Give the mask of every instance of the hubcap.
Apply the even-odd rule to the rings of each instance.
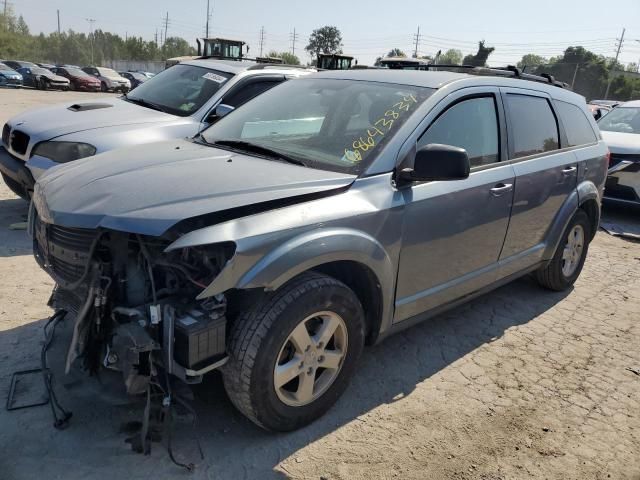
[[[575,225],[569,233],[562,257],[562,272],[565,277],[570,277],[576,270],[581,258],[584,246],[584,228],[580,225]]]
[[[346,326],[343,319],[335,312],[324,311],[313,314],[302,320],[290,334],[284,343],[277,358],[273,376],[275,390],[279,399],[284,403],[291,406],[301,406],[309,404],[321,396],[332,384],[338,376],[346,354],[348,337]]]

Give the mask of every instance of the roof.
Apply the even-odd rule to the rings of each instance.
[[[301,66],[289,65],[283,64],[259,63],[245,60],[239,61],[210,58],[211,59],[200,59],[183,62],[181,64],[191,65],[215,69],[228,73],[237,74],[249,70],[265,70],[275,74],[279,71],[289,72],[294,71],[316,71],[313,67],[308,68]]]
[[[241,60],[226,60],[211,58],[207,59],[196,59],[183,62],[181,64],[191,65],[217,69],[229,73],[238,73],[244,71],[257,64],[256,62]]]
[[[532,81],[525,78],[518,78],[486,74],[470,74],[446,71],[403,70],[385,69],[358,69],[356,70],[346,70],[324,71],[311,75],[306,78],[320,78],[380,82],[438,89],[453,82],[460,83],[460,87],[489,86],[509,87],[533,90],[548,93],[552,98],[573,103],[584,103],[584,97],[565,88],[559,88],[551,83]]]
[[[324,71],[314,75],[317,78],[329,78],[368,81],[403,84],[431,88],[438,88],[449,82],[460,79],[469,78],[473,78],[473,76],[454,72],[439,71],[396,70],[388,69],[358,69],[354,70],[342,70]]]
[[[629,107],[640,108],[640,100],[634,100],[626,102],[625,102],[619,105],[615,108],[625,107]]]

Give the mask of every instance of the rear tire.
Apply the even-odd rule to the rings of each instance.
[[[275,431],[291,431],[309,424],[324,414],[337,400],[346,388],[353,373],[363,349],[365,336],[365,323],[363,309],[356,295],[344,284],[329,276],[308,272],[296,277],[237,318],[231,330],[228,348],[229,360],[222,370],[225,389],[233,404],[252,421],[263,428]],[[304,385],[311,385],[304,393]]]
[[[545,288],[556,291],[563,291],[571,287],[575,282],[580,274],[587,256],[592,227],[588,215],[580,208],[571,220],[564,233],[553,257],[549,264],[535,272],[538,283]]]

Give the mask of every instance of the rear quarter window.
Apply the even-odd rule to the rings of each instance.
[[[508,112],[510,128],[509,135],[512,144],[513,152],[510,158],[519,158],[551,151],[559,149],[558,125],[554,114],[547,98],[518,94],[506,94],[506,107]]]
[[[555,101],[556,110],[562,122],[567,138],[568,146],[577,146],[591,144],[597,142],[597,138],[584,112],[578,107],[572,104],[560,101]]]

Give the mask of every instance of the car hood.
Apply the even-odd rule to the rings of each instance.
[[[640,134],[618,132],[606,131],[601,131],[603,139],[607,144],[612,153],[625,154],[640,154]]]
[[[1,70],[3,71],[0,71],[0,75],[4,76],[8,78],[22,78],[22,75],[18,72],[13,72],[5,70]]]
[[[104,98],[96,99],[90,101],[70,102],[28,111],[14,116],[8,123],[31,135],[37,134],[42,140],[48,140],[63,135],[89,130],[124,125],[174,121],[179,117],[140,106],[117,98],[105,96]],[[97,104],[98,108],[94,108]]]
[[[304,199],[306,195],[337,190],[348,186],[355,180],[355,176],[310,168],[231,152],[183,140],[175,140],[115,150],[51,169],[36,184],[33,201],[42,219],[47,222],[69,227],[94,229],[98,227],[156,236],[163,233],[181,220],[231,209],[259,204],[294,197]]]
[[[69,80],[65,77],[57,75],[53,73],[49,73],[41,75],[49,79],[60,82],[68,82]]]

